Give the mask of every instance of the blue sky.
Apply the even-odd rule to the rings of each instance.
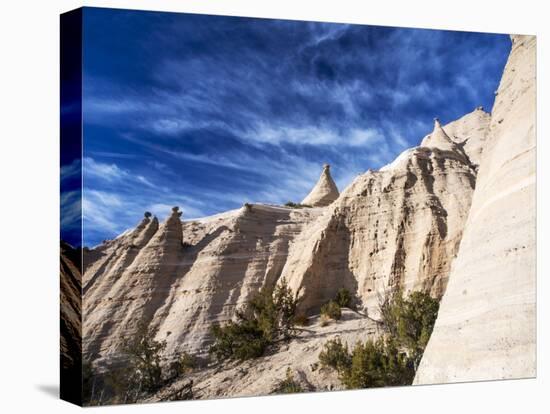
[[[85,245],[94,245],[135,225],[147,209],[163,220],[172,205],[179,205],[186,220],[240,207],[245,202],[282,203],[301,200],[316,182],[324,163],[329,163],[340,191],[366,169],[382,167],[405,149],[418,144],[431,129],[435,115],[447,123],[482,105],[490,111],[510,46],[509,36],[486,34],[308,22],[87,8],[84,12],[83,77],[84,159],[83,224]]]

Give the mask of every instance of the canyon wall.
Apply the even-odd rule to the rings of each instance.
[[[448,286],[442,300],[436,324],[415,379],[415,384],[424,384],[529,377],[536,376],[536,97],[536,39],[532,36],[512,36],[512,49],[496,97],[486,142],[482,153],[476,188],[458,255],[453,263]]]
[[[143,322],[156,331],[156,339],[167,341],[166,356],[171,357],[183,352],[205,353],[210,343],[209,328],[213,323],[227,321],[234,315],[235,308],[243,304],[263,286],[273,286],[284,277],[293,289],[301,292],[300,312],[310,314],[318,312],[321,305],[333,298],[339,288],[346,287],[352,292],[357,308],[376,318],[379,298],[392,288],[421,289],[439,297],[444,292],[452,260],[457,252],[475,186],[477,166],[470,160],[469,148],[479,149],[485,136],[487,114],[479,109],[454,122],[450,137],[437,120],[433,132],[424,138],[422,146],[405,151],[391,164],[378,171],[370,171],[358,177],[339,195],[326,165],[319,180],[310,194],[313,207],[296,208],[248,203],[240,209],[198,220],[182,221],[177,207],[163,224],[148,215],[133,229],[93,249],[84,249],[84,304],[83,347],[86,358],[101,362],[116,359],[125,338],[131,336]]]

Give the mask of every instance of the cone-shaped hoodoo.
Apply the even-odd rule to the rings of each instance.
[[[308,195],[302,200],[301,204],[313,206],[328,206],[339,197],[339,192],[337,187],[330,174],[330,165],[325,164],[318,182]]]
[[[438,118],[434,118],[434,128],[431,134],[425,137],[421,145],[428,147],[434,147],[438,148],[442,150],[452,150],[456,148],[456,145],[453,141],[448,135],[442,127]]]

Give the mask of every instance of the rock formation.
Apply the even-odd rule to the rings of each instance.
[[[536,74],[535,62],[536,42],[534,36],[512,36],[513,46],[497,94],[486,142],[481,157],[477,186],[458,255],[453,264],[448,287],[442,300],[438,318],[415,380],[419,384],[531,377],[536,374],[536,267],[536,198],[535,114]]]
[[[422,383],[529,376],[534,374],[534,219],[534,115],[534,38],[517,37],[500,86],[492,116],[479,108],[457,120],[442,126],[436,118],[433,131],[418,146],[407,150],[385,167],[359,175],[340,195],[326,165],[317,184],[301,204],[312,206],[299,208],[247,203],[242,208],[198,220],[183,220],[177,207],[162,225],[148,213],[136,227],[95,248],[84,250],[83,301],[83,353],[100,367],[118,359],[124,338],[133,334],[139,323],[147,323],[156,333],[157,340],[166,340],[165,357],[169,360],[184,351],[204,356],[211,341],[209,326],[229,320],[244,303],[263,286],[272,287],[284,278],[294,290],[302,294],[299,311],[313,317],[311,329],[278,353],[257,360],[243,371],[242,366],[200,372],[195,378],[201,397],[266,394],[288,366],[294,367],[307,387],[330,390],[337,381],[311,368],[324,340],[338,335],[351,343],[377,334],[377,317],[379,299],[392,289],[422,290],[443,299],[439,318],[415,382]],[[358,312],[345,311],[345,319],[336,326],[325,327],[318,323],[318,310],[344,286],[352,293]]]
[[[81,260],[81,253],[67,243],[61,242],[60,251],[60,349],[60,363],[61,375],[60,394],[63,399],[79,404],[81,400],[82,338],[82,329],[81,313],[82,301],[80,264]]]
[[[337,187],[332,178],[330,172],[330,165],[325,164],[319,180],[309,194],[302,200],[301,204],[310,206],[319,207],[328,206],[338,198],[339,194]]]
[[[352,183],[316,222],[312,223],[296,241],[292,247],[282,275],[294,289],[303,289],[304,296],[301,306],[304,313],[316,312],[322,304],[331,299],[339,288],[344,287],[355,293],[360,305],[372,315],[376,314],[380,294],[401,285],[405,290],[424,289],[439,297],[445,288],[452,257],[456,254],[470,205],[471,196],[475,185],[475,171],[461,147],[451,140],[436,119],[433,132],[426,141],[429,145],[407,150],[390,165],[378,171],[370,171],[356,178]]]
[[[177,210],[160,226],[157,220],[145,217],[135,230],[124,234],[114,240],[87,252],[84,292],[84,353],[97,361],[117,355],[123,339],[134,332],[139,322],[147,322],[157,330],[159,339],[167,339],[167,353],[172,354],[183,351],[204,352],[209,341],[208,330],[213,322],[230,319],[233,315],[235,307],[242,304],[264,284],[275,285],[285,262],[289,244],[305,225],[315,219],[323,210],[318,208],[300,209],[254,204],[236,210],[199,220],[182,222]]]
[[[437,122],[429,145],[406,150],[395,162],[379,171],[370,171],[360,176],[331,204],[328,200],[336,195],[332,180],[327,165],[312,193],[327,206],[297,209],[249,203],[240,209],[204,219],[182,222],[176,209],[163,225],[147,214],[136,228],[94,249],[86,250],[84,282],[84,353],[95,360],[106,361],[119,354],[123,339],[134,332],[139,322],[145,322],[155,329],[159,339],[167,339],[167,356],[184,351],[203,354],[211,341],[208,330],[212,323],[231,319],[236,307],[244,303],[264,285],[272,286],[284,277],[294,289],[303,292],[300,311],[310,314],[317,312],[321,305],[332,298],[340,287],[347,287],[355,296],[356,304],[371,315],[376,315],[379,296],[395,286],[427,290],[439,297],[444,291],[452,258],[457,251],[475,183],[476,171],[461,146],[450,139]]]

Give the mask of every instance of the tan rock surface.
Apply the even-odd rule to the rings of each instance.
[[[282,275],[287,279],[294,290],[302,289],[305,295],[300,308],[307,313],[315,313],[323,303],[333,298],[339,288],[344,287],[356,295],[358,304],[372,315],[376,315],[380,296],[387,290],[400,286],[406,290],[421,289],[440,297],[445,288],[452,259],[457,251],[475,183],[475,170],[462,149],[450,139],[437,120],[428,146],[414,148],[403,153],[391,164],[378,171],[370,171],[356,178],[352,183],[315,223],[308,227],[293,244]]]
[[[536,78],[536,41],[534,36],[513,36],[513,46],[498,90],[486,144],[482,157],[475,193],[458,256],[454,262],[447,290],[442,300],[438,318],[414,382],[420,384],[530,377],[536,375],[536,211],[536,158],[535,154]]]
[[[414,148],[405,152],[393,163],[378,171],[370,171],[360,176],[330,206],[298,209],[256,204],[201,220],[182,222],[176,210],[163,225],[147,217],[134,229],[87,252],[85,256],[84,315],[84,354],[100,361],[115,357],[120,351],[123,339],[134,332],[138,323],[144,321],[156,330],[158,339],[167,339],[167,357],[182,352],[205,353],[210,342],[208,330],[212,323],[231,319],[236,307],[244,303],[263,285],[273,286],[284,276],[295,289],[301,288],[304,296],[300,307],[305,313],[315,313],[323,303],[333,298],[340,287],[347,287],[356,297],[356,303],[375,317],[379,298],[388,289],[399,285],[407,289],[423,289],[440,296],[445,287],[451,261],[457,250],[475,182],[475,170],[462,149],[446,136],[440,125],[435,125],[434,137],[444,136],[443,150],[435,146]]]
[[[87,253],[88,258],[84,302],[84,353],[95,359],[108,358],[118,354],[123,338],[134,332],[139,322],[144,321],[157,330],[157,337],[168,341],[167,355],[183,351],[202,352],[208,343],[208,328],[215,321],[231,319],[235,307],[243,303],[262,286],[275,284],[286,259],[289,242],[301,231],[302,227],[317,217],[323,209],[296,209],[256,204],[205,219],[182,222],[176,210],[165,223],[158,225],[157,219],[144,219],[136,229]]]
[[[82,398],[81,380],[82,376],[82,328],[81,311],[82,303],[81,280],[81,253],[67,243],[61,242],[60,251],[60,369],[61,373],[60,380],[60,396],[64,399],[79,404]]]
[[[338,198],[339,194],[337,187],[330,174],[330,165],[325,164],[319,180],[309,194],[302,200],[301,204],[318,207],[328,206]]]
[[[342,287],[350,289],[362,314],[345,311],[345,321],[322,328],[315,316],[312,328],[280,351],[244,365],[209,368],[193,375],[198,397],[266,394],[283,377],[287,366],[291,365],[306,388],[325,389],[338,383],[332,374],[311,370],[326,339],[338,334],[351,343],[375,335],[376,323],[364,314],[377,318],[378,297],[399,286],[407,291],[421,289],[444,299],[434,335],[421,368],[417,383],[479,379],[510,376],[532,372],[534,303],[534,98],[532,50],[535,42],[527,38],[518,38],[501,84],[493,117],[479,109],[443,127],[436,121],[433,132],[425,137],[420,146],[405,151],[388,166],[358,176],[340,195],[326,167],[318,182],[302,203],[317,207],[296,208],[246,203],[242,208],[199,220],[182,221],[177,210],[161,225],[156,218],[145,217],[137,227],[84,253],[84,354],[101,363],[117,357],[124,337],[133,334],[139,322],[147,322],[155,331],[157,339],[167,340],[166,357],[170,359],[184,351],[204,356],[211,340],[208,330],[212,323],[231,320],[235,310],[263,286],[273,286],[284,277],[293,289],[303,292],[300,311],[312,315]],[[501,370],[507,358],[514,358],[507,372]]]
[[[449,138],[453,141],[460,145],[472,163],[479,167],[482,152],[485,144],[491,118],[490,114],[484,111],[482,107],[478,107],[472,112],[456,120],[445,125],[443,128]],[[424,140],[420,145],[424,147]],[[429,139],[426,136],[425,140]]]

